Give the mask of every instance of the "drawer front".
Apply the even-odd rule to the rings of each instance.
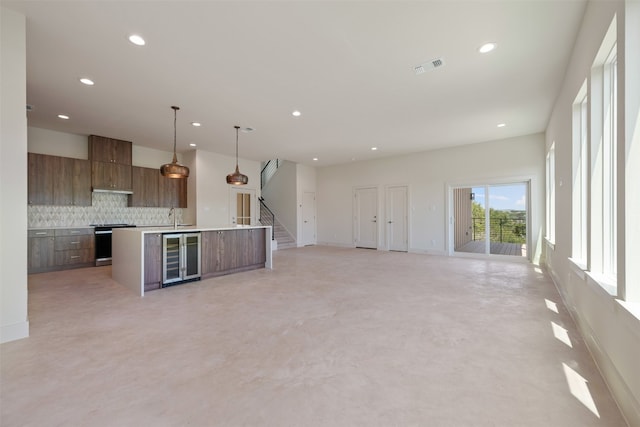
[[[56,251],[55,254],[56,265],[60,266],[76,264],[89,263],[95,261],[93,249],[80,249],[78,250]]]
[[[94,235],[78,235],[76,236],[63,236],[55,238],[55,250],[58,251],[70,250],[87,249],[94,249]]]
[[[70,228],[68,229],[55,229],[55,235],[56,237],[61,236],[66,236],[87,235],[93,235],[94,233],[94,229],[92,228]]]
[[[34,237],[49,237],[54,236],[54,230],[52,229],[38,229],[36,230],[28,230],[28,236],[29,238]]]

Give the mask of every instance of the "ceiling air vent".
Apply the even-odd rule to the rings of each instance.
[[[444,60],[441,58],[437,58],[429,61],[423,64],[414,67],[414,70],[416,74],[417,75],[439,68],[445,65]]]

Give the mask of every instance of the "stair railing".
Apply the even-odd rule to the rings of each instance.
[[[272,227],[272,240],[275,240],[275,233],[273,233],[273,229],[275,228],[275,216],[273,212],[265,205],[264,198],[260,197],[258,199],[260,203],[260,217],[259,222],[263,225],[269,225]]]
[[[262,169],[261,172],[261,188],[265,188],[264,187],[273,175],[277,170],[279,166],[279,159],[274,159],[268,161]]]

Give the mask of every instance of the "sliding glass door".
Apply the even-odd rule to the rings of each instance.
[[[470,186],[453,188],[451,196],[453,204],[453,251],[460,253],[475,253],[527,257],[528,183],[524,182],[520,183],[515,183]]]

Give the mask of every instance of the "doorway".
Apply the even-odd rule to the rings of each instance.
[[[256,193],[255,189],[231,187],[230,190],[230,202],[229,206],[230,218],[230,223],[238,225],[256,225]]]
[[[359,188],[355,189],[354,200],[354,242],[356,247],[361,248],[377,249],[378,239],[378,191],[377,187],[367,187],[365,188]]]
[[[386,221],[387,249],[391,251],[397,251],[408,252],[408,186],[388,186],[386,189]]]
[[[527,258],[527,248],[529,231],[529,182],[513,182],[511,183],[491,184],[455,187],[451,192],[453,219],[453,227],[451,241],[453,252],[458,253],[501,255],[521,257]]]
[[[316,244],[316,203],[315,192],[303,192],[302,211],[302,217],[303,221],[302,228],[302,243],[304,246]]]

